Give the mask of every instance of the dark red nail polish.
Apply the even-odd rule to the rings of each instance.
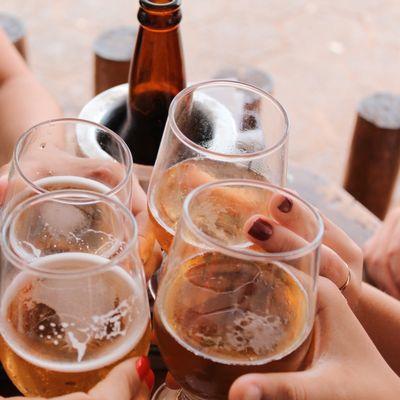
[[[279,210],[284,213],[289,213],[291,210],[293,206],[293,201],[290,199],[286,197],[284,199],[278,207]]]
[[[273,228],[271,224],[264,220],[260,218],[256,220],[248,231],[248,234],[258,240],[263,241],[268,240],[271,236],[273,232]]]
[[[144,380],[150,392],[152,391],[154,384],[155,380],[155,376],[153,371],[150,369],[147,374]]]
[[[147,357],[146,356],[142,356],[137,360],[136,365],[137,374],[138,374],[140,380],[143,381],[148,374],[148,373],[150,369],[150,363]]]

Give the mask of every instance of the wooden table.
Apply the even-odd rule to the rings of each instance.
[[[367,239],[371,237],[376,230],[380,226],[381,221],[340,186],[296,164],[290,164],[288,174],[288,179],[287,186],[297,191],[300,196],[315,206],[326,216],[345,231],[359,246],[363,245]]]

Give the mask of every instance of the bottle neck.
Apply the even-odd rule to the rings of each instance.
[[[181,21],[182,17],[180,6],[180,1],[176,0],[171,1],[151,0],[141,0],[138,15],[138,20],[143,28],[158,31],[163,31],[176,29]]]
[[[134,103],[134,95],[150,90],[164,91],[173,97],[186,86],[184,66],[179,26],[182,16],[180,5],[180,0],[165,1],[159,0],[140,0],[140,6],[138,14],[138,18],[141,25],[138,33],[135,50],[131,64],[130,77],[130,100]]]

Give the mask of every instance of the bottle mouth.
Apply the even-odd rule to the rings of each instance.
[[[147,8],[161,10],[159,9],[164,9],[175,7],[177,7],[181,5],[181,0],[140,0],[140,5]]]

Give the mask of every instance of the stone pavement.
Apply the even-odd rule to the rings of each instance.
[[[287,108],[291,121],[290,158],[323,174],[341,183],[352,133],[357,101],[374,91],[388,90],[400,94],[400,0],[183,0],[183,38],[189,82],[208,79],[221,67],[249,65],[269,71],[275,79],[275,95]],[[0,0],[0,11],[16,14],[24,20],[28,29],[30,63],[36,74],[63,106],[67,115],[75,116],[92,95],[92,44],[95,37],[104,30],[115,26],[136,24],[137,0]]]

